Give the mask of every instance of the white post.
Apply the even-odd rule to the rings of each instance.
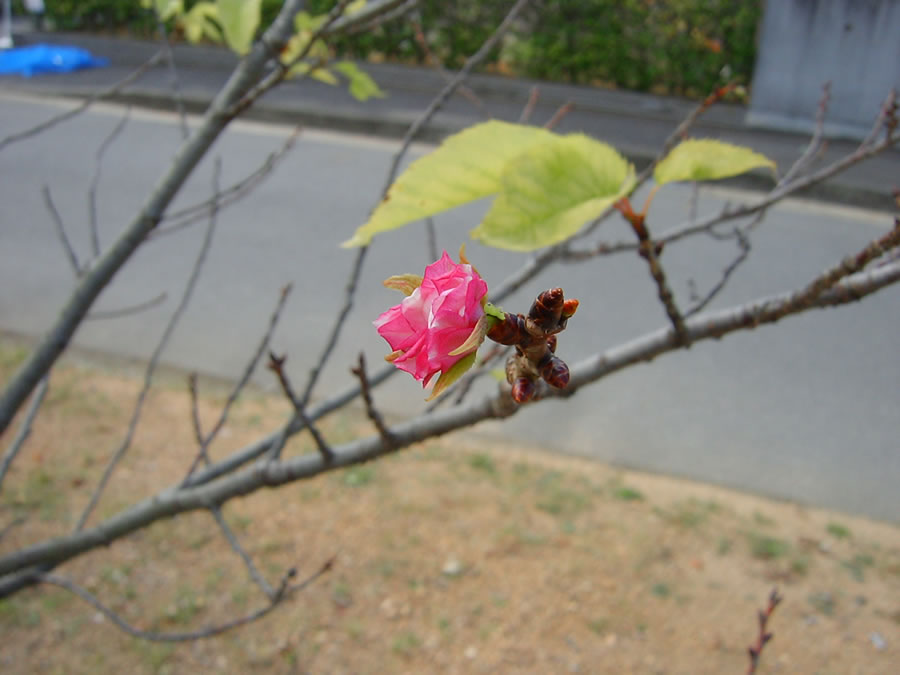
[[[0,49],[7,49],[13,47],[11,17],[11,0],[3,0],[3,15],[2,28],[0,28]]]

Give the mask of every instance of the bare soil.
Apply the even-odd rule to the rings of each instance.
[[[756,613],[776,585],[786,598],[769,623],[775,636],[763,654],[758,673],[892,674],[900,661],[900,530],[895,526],[679,480],[627,471],[585,460],[502,446],[459,433],[383,459],[230,502],[224,516],[273,586],[293,566],[301,579],[334,557],[332,570],[257,622],[212,639],[178,644],[152,643],[127,636],[84,601],[62,589],[45,585],[0,601],[0,670],[4,673],[624,673],[746,673],[748,647],[757,637]],[[0,491],[0,549],[0,554],[71,530],[124,431],[140,382],[137,373],[69,363],[54,373],[51,389],[31,436]],[[73,560],[56,571],[87,588],[137,628],[184,632],[229,620],[267,602],[207,512],[181,515]],[[196,455],[184,377],[168,376],[151,395],[134,444],[117,471],[91,522],[95,523],[179,480]],[[274,427],[289,414],[283,400],[250,391],[243,395],[212,454],[218,458]],[[333,443],[372,432],[363,416],[353,411],[334,415],[322,428]],[[201,417],[208,428],[216,417],[227,390],[201,379]],[[22,353],[7,341],[0,350],[0,380],[6,380]],[[312,452],[311,440],[301,435],[288,444],[288,454]]]

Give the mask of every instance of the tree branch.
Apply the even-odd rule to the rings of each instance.
[[[34,420],[47,392],[49,385],[49,372],[41,381],[33,396],[30,404],[16,436],[4,454],[0,466],[0,487],[13,462],[29,436]]]

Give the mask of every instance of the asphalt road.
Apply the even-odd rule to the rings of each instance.
[[[622,465],[693,478],[900,522],[900,419],[897,414],[900,374],[896,337],[900,291],[889,289],[856,306],[812,313],[717,342],[707,342],[612,376],[567,401],[551,401],[529,409],[505,424],[486,423],[478,430],[552,450],[579,453]],[[201,282],[163,360],[168,364],[230,378],[239,374],[258,341],[282,285],[292,281],[295,290],[275,337],[275,350],[288,352],[291,376],[299,385],[319,354],[355,254],[337,247],[365,218],[378,196],[396,143],[375,138],[307,131],[279,169],[247,199],[223,212]],[[72,275],[41,197],[41,185],[49,185],[77,250],[84,258],[89,250],[87,197],[98,147],[122,117],[122,107],[102,107],[0,153],[0,330],[38,336],[50,325],[72,286]],[[752,257],[713,306],[720,307],[797,286],[889,227],[887,214],[799,202],[780,204],[754,236]],[[665,324],[643,261],[628,254],[569,267],[554,266],[502,305],[523,312],[538,291],[558,285],[582,303],[561,339],[558,354],[571,363]],[[203,237],[202,224],[147,244],[98,299],[96,310],[115,309],[168,293],[166,302],[137,316],[84,323],[74,339],[79,346],[144,358],[151,352],[184,285]],[[376,239],[367,258],[354,310],[316,396],[342,391],[352,380],[348,369],[361,349],[376,368],[387,349],[370,322],[399,298],[379,283],[392,273],[419,272],[429,259],[424,229],[414,226]],[[175,151],[180,136],[169,115],[134,110],[118,139],[107,150],[98,189],[100,237],[108,243],[134,212]],[[212,156],[222,156],[222,186],[245,176],[283,142],[287,128],[240,122],[215,145]],[[674,289],[685,304],[691,278],[702,293],[735,255],[732,247],[706,239],[667,249],[665,259]],[[0,96],[0,136],[28,127],[68,104]],[[410,377],[394,377],[376,392],[378,404],[389,413],[407,414],[424,406],[422,389]],[[468,241],[466,251],[490,284],[497,284],[526,260],[521,254],[491,250]],[[485,208],[479,204],[438,217],[438,245],[454,254]],[[669,187],[658,194],[649,217],[662,230],[685,219],[689,196],[687,188]],[[178,199],[183,206],[210,196],[212,158],[201,166]],[[700,196],[701,213],[749,198],[748,194],[709,189]],[[610,240],[628,236],[622,225],[604,227]],[[261,371],[256,380],[271,387],[268,373]]]

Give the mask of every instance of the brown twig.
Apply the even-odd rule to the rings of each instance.
[[[361,393],[368,416],[376,428],[386,447],[392,447],[397,444],[395,437],[387,427],[380,412],[376,408],[370,392],[370,386],[366,372],[366,365],[364,353],[360,351],[358,359],[358,365],[350,371],[359,378]]]
[[[817,154],[823,147],[824,125],[831,94],[831,82],[826,82],[823,86],[823,92],[817,107],[814,130],[809,143],[805,150],[788,171],[781,179],[778,184],[780,186],[788,183],[808,168]]]
[[[733,274],[748,257],[751,250],[750,241],[741,229],[734,229],[734,238],[738,241],[739,253],[723,271],[721,276],[717,283],[711,288],[703,298],[698,298],[697,302],[690,309],[685,312],[684,317],[686,319],[703,310],[725,287]]]
[[[550,130],[554,129],[564,118],[567,115],[575,108],[574,102],[569,101],[560,106],[549,120],[545,123],[544,128]]]
[[[199,400],[197,386],[197,372],[191,372],[187,377],[191,406],[191,411],[192,427],[197,445],[203,447],[205,437],[202,428],[199,412]]]
[[[312,436],[321,455],[326,462],[331,462],[334,458],[333,452],[324,438],[307,414],[304,407],[295,394],[287,374],[284,369],[284,365],[287,355],[277,356],[270,351],[268,368],[276,374],[284,394],[292,405],[296,416],[304,425]],[[272,454],[272,459],[277,459],[286,439],[282,439],[277,445],[277,449]]]
[[[520,124],[526,124],[530,119],[540,96],[540,88],[536,85],[529,90],[529,97],[520,115],[518,122]]]
[[[770,593],[766,610],[758,610],[758,623],[759,629],[756,643],[752,645],[748,648],[748,652],[750,661],[747,671],[747,675],[752,675],[756,672],[761,654],[766,645],[770,642],[774,635],[773,633],[767,631],[767,624],[772,614],[783,599],[783,596],[779,595],[777,589],[773,589]]]

